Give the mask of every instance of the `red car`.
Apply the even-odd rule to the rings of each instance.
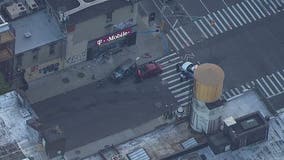
[[[157,75],[162,73],[162,71],[161,67],[158,63],[154,62],[150,62],[148,63],[147,63],[143,65],[137,67],[136,75],[138,80],[144,80],[142,79],[153,77]]]

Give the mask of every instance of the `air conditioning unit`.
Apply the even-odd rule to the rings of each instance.
[[[11,5],[6,7],[6,10],[8,15],[12,20],[22,16],[26,15],[27,11],[26,7],[22,4],[24,3],[19,2],[18,3],[14,3]]]
[[[32,9],[33,11],[38,9],[38,7],[37,3],[33,0],[25,0],[27,5],[31,11]]]

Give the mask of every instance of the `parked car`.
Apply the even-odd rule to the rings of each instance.
[[[136,74],[137,78],[137,80],[141,80],[140,81],[147,78],[153,77],[157,75],[162,73],[162,71],[161,67],[158,63],[154,62],[150,62],[145,64],[144,64],[140,66],[137,66]]]
[[[134,73],[135,69],[135,61],[131,59],[128,59],[125,61],[114,70],[111,75],[111,79],[115,81],[115,82],[119,82],[124,79],[128,77]]]
[[[191,78],[193,78],[194,74],[194,70],[199,66],[196,64],[191,63],[193,62],[183,62],[185,63],[181,63],[177,64],[176,69],[179,73],[179,71],[181,72],[180,75],[180,81],[189,80]]]

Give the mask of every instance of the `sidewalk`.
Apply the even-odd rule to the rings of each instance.
[[[57,95],[66,93],[77,88],[81,87],[94,82],[101,79],[108,77],[113,70],[115,68],[124,61],[128,58],[134,59],[134,61],[137,57],[141,57],[136,63],[140,64],[156,59],[166,54],[165,49],[162,42],[159,34],[154,32],[148,32],[151,30],[155,30],[155,28],[148,27],[144,20],[146,17],[139,17],[137,22],[138,24],[137,42],[136,45],[123,49],[123,51],[111,57],[108,61],[103,64],[95,61],[95,60],[83,62],[74,66],[70,67],[48,76],[31,82],[29,85],[29,89],[25,92],[28,98],[32,104],[39,102]],[[149,53],[151,57],[143,58],[144,53]],[[64,83],[62,79],[67,79],[70,81],[68,83]]]

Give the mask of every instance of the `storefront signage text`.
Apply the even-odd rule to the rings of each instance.
[[[131,32],[132,34],[132,32],[131,28],[130,28],[123,30],[111,35],[101,38],[100,39],[96,41],[96,44],[99,46],[106,43],[113,41],[126,36],[130,34]]]

